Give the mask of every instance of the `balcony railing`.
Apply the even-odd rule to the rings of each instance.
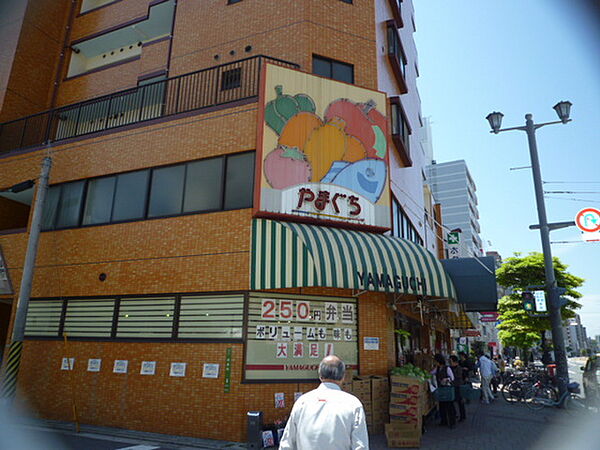
[[[0,124],[0,155],[28,148],[159,118],[256,97],[259,90],[259,77],[262,65],[267,61],[290,68],[299,68],[297,64],[265,56],[256,56],[140,86],[71,105],[50,110],[12,121]]]

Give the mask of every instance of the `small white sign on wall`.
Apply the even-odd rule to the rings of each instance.
[[[140,374],[143,375],[155,375],[156,363],[156,361],[143,361],[141,365]]]
[[[63,357],[62,360],[61,366],[61,370],[73,370],[75,359],[76,358],[69,358]]]
[[[179,362],[172,362],[170,368],[170,376],[179,377],[185,377],[187,363]]]
[[[101,359],[88,359],[88,364],[87,371],[92,372],[99,372],[101,368]]]
[[[128,360],[115,360],[114,363],[113,372],[116,373],[127,373],[128,369]]]
[[[379,350],[379,345],[380,341],[379,337],[364,337],[364,350]]]
[[[203,366],[203,372],[202,377],[205,378],[218,378],[219,374],[219,364],[213,364],[205,363]]]

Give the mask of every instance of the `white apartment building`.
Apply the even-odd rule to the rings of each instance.
[[[476,186],[464,160],[459,160],[442,163],[433,162],[426,167],[426,178],[436,202],[442,204],[442,219],[445,227],[452,230],[460,229],[459,257],[483,256],[483,245],[480,236],[479,213],[477,207],[478,202],[476,194]]]

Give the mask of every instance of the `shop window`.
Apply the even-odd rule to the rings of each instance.
[[[114,200],[112,219],[113,222],[118,221],[140,219],[144,217],[148,185],[149,171],[145,170],[122,174],[117,176],[116,189]]]
[[[241,66],[240,68],[236,68],[228,70],[222,73],[221,84],[221,90],[228,90],[240,87],[241,85],[241,77],[242,71]]]
[[[222,195],[224,158],[215,158],[206,160],[198,161],[187,164],[184,203],[183,212],[193,212],[219,210],[222,208]]]
[[[232,296],[181,296],[181,302],[177,337],[187,339],[242,339],[244,312],[244,295],[234,295]]]
[[[116,338],[172,338],[173,334],[173,321],[175,306],[175,297],[161,297],[157,298],[142,298],[120,299]]]
[[[225,189],[225,209],[235,209],[251,207],[253,198],[254,164],[254,153],[245,153],[238,155],[230,156],[227,160],[226,180]]]
[[[29,303],[26,322],[25,334],[29,336],[47,336],[56,337],[59,333],[63,304],[63,300],[53,300],[51,301],[37,301]]]
[[[104,299],[100,300],[94,299],[80,300],[68,300],[67,305],[64,326],[64,331],[71,337],[103,337],[107,338],[111,337],[114,311],[115,303],[115,299]]]
[[[182,209],[183,192],[185,175],[185,165],[179,165],[152,170],[152,180],[149,203],[148,217],[156,217],[180,214]]]
[[[84,181],[76,181],[78,182],[67,183],[62,186],[56,221],[56,228],[70,228],[68,227],[78,226],[83,196]]]
[[[89,180],[83,219],[83,225],[100,224],[110,222],[111,216],[116,177],[112,176],[91,180]]]
[[[354,67],[353,65],[323,57],[313,55],[313,74],[322,76],[347,83],[354,83]]]

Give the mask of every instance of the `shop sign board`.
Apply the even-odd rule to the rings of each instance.
[[[289,217],[293,220],[321,224],[351,224],[357,228],[385,230],[391,227],[389,176],[389,152],[387,139],[386,94],[272,64],[265,64],[259,104],[255,205],[255,217]]]
[[[481,336],[481,335],[480,331],[476,330],[466,329],[468,330],[464,330],[464,335],[468,337],[477,337]]]
[[[358,358],[357,321],[357,299],[325,297],[301,297],[266,294],[249,298],[245,374],[245,380],[308,380],[313,381],[318,378],[317,373],[318,365],[323,357],[334,354],[342,358],[348,367],[356,367]]]
[[[480,320],[481,323],[489,323],[494,322],[494,323],[498,320],[499,314],[500,313],[494,312],[483,312],[479,314],[481,315]]]

